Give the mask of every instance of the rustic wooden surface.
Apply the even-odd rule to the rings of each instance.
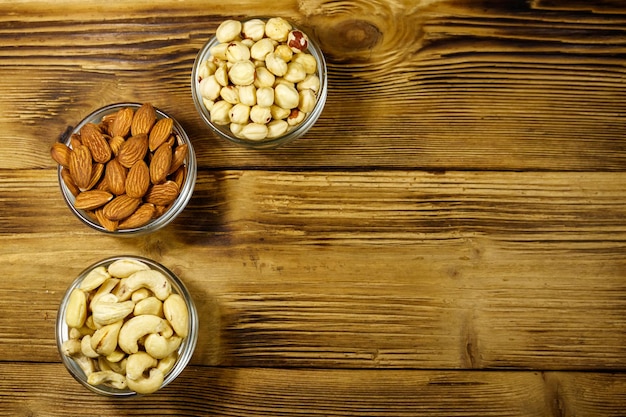
[[[0,416],[90,415],[395,416],[623,416],[626,412],[626,8],[622,1],[542,0],[505,2],[478,0],[331,1],[237,2],[142,0],[106,2],[0,1],[0,204]],[[98,397],[77,384],[62,366],[54,341],[54,322],[60,298],[75,275],[92,262],[118,253],[149,256],[176,271],[192,291],[200,313],[201,331],[192,363],[175,382],[156,395],[122,401]],[[148,101],[176,117],[191,136],[199,162],[197,185],[189,206],[173,224],[150,236],[122,239],[99,235],[73,218],[61,197],[49,148],[64,130],[98,107],[118,101]],[[305,27],[319,39],[329,64],[329,97],[319,122],[303,139],[273,151],[249,151],[220,141],[203,125],[190,96],[190,73],[196,53],[224,18],[279,14]]]

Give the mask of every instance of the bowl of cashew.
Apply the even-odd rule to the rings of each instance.
[[[117,256],[102,260],[86,268],[74,281],[67,290],[60,304],[56,321],[56,342],[62,361],[72,376],[91,391],[107,396],[127,396],[151,394],[171,383],[183,370],[189,362],[196,346],[198,330],[198,315],[191,295],[181,280],[166,267],[150,259],[134,256]]]

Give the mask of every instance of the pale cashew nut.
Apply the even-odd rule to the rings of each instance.
[[[69,339],[62,343],[61,352],[66,356],[75,356],[81,353],[82,353],[81,346],[81,341],[77,339]]]
[[[158,363],[156,359],[145,352],[138,352],[128,356],[126,367],[126,378],[129,388],[141,394],[146,394],[154,392],[160,388],[164,380],[164,374],[161,370],[156,368]],[[149,376],[145,376],[149,369]]]
[[[144,336],[153,333],[159,333],[167,338],[173,335],[172,329],[165,319],[152,315],[140,315],[132,318],[125,322],[120,331],[118,339],[119,346],[125,353],[133,354],[138,352],[138,340]]]
[[[110,362],[119,362],[126,358],[126,353],[116,348],[113,352],[106,356],[106,359]]]
[[[120,283],[120,290],[117,295],[120,301],[128,300],[131,296],[133,292],[141,288],[148,288],[159,300],[164,300],[172,293],[171,284],[168,279],[162,272],[155,270],[141,270],[134,273]]]
[[[90,339],[91,348],[100,355],[107,356],[114,352],[117,347],[119,333],[123,323],[121,319],[114,323],[106,325],[96,331]]]
[[[144,346],[147,353],[151,356],[157,359],[162,359],[168,356],[179,348],[182,342],[182,337],[174,336],[167,338],[157,334],[149,334],[144,341]]]
[[[124,319],[128,315],[133,312],[135,305],[133,301],[117,302],[117,297],[110,293],[108,296],[100,298],[92,307],[92,316],[95,324],[104,326],[112,324]]]
[[[189,317],[186,303],[183,297],[178,294],[172,294],[163,302],[163,310],[165,317],[173,328],[177,335],[184,338],[188,335],[189,327]]]
[[[161,370],[157,368],[152,368],[149,373],[149,377],[142,377],[136,380],[128,378],[126,379],[128,388],[140,394],[148,394],[152,393],[156,391],[160,388],[163,383],[165,376]]]
[[[87,317],[87,296],[85,292],[77,288],[70,293],[66,309],[65,316],[66,324],[70,327],[79,328],[83,326]]]
[[[82,370],[87,377],[95,371],[95,364],[93,359],[89,358],[81,353],[72,357],[75,362]]]
[[[88,292],[93,290],[97,288],[103,284],[106,280],[110,278],[109,274],[105,266],[100,266],[90,271],[85,277],[80,284],[79,288],[84,291]]]
[[[108,273],[112,276],[118,278],[125,278],[140,270],[148,270],[151,268],[146,264],[138,260],[132,259],[125,259],[120,259],[113,262],[108,266]]]
[[[159,360],[157,367],[159,369],[166,375],[167,374],[172,370],[178,359],[178,353],[179,352],[175,351],[163,359]]]
[[[91,347],[91,336],[89,335],[85,335],[81,340],[81,350],[82,354],[89,358],[96,358],[100,355]]]
[[[133,314],[136,316],[148,314],[155,315],[160,317],[164,317],[163,308],[163,304],[160,300],[155,297],[148,297],[136,303],[134,309]],[[172,297],[170,296],[168,299]]]
[[[103,284],[98,289],[92,297],[90,303],[89,308],[93,310],[93,306],[104,296],[111,293],[116,286],[117,286],[121,279],[115,278],[110,278],[105,280]]]
[[[127,386],[126,377],[114,371],[110,370],[105,370],[91,373],[88,377],[88,381],[87,382],[91,385],[107,385],[117,389],[125,389]]]

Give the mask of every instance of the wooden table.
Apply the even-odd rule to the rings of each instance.
[[[0,3],[0,113],[2,146],[0,152],[0,414],[15,416],[91,415],[392,416],[626,416],[626,6],[619,0],[453,1],[335,1],[233,2],[144,0],[105,2],[24,0]],[[81,387],[62,366],[53,336],[59,300],[72,279],[90,263],[119,253],[152,257],[178,273],[193,293],[202,325],[193,361],[175,382],[155,395],[123,401],[100,397]],[[192,138],[199,164],[196,189],[186,210],[167,228],[142,238],[115,238],[92,231],[72,215],[61,197],[49,148],[62,132],[98,107],[120,101],[150,102],[178,119]],[[329,63],[329,93],[326,108],[316,125],[303,139],[273,151],[248,150],[225,143],[209,131],[195,110],[190,93],[190,71],[197,52],[224,18],[281,15],[309,29],[320,41]]]

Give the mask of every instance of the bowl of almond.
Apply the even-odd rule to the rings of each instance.
[[[71,211],[88,226],[105,233],[119,235],[135,235],[152,232],[166,226],[180,214],[190,200],[196,180],[196,158],[191,142],[182,127],[175,119],[148,103],[117,103],[100,108],[87,116],[66,136],[51,146],[51,156],[58,164],[58,178],[63,197]]]

